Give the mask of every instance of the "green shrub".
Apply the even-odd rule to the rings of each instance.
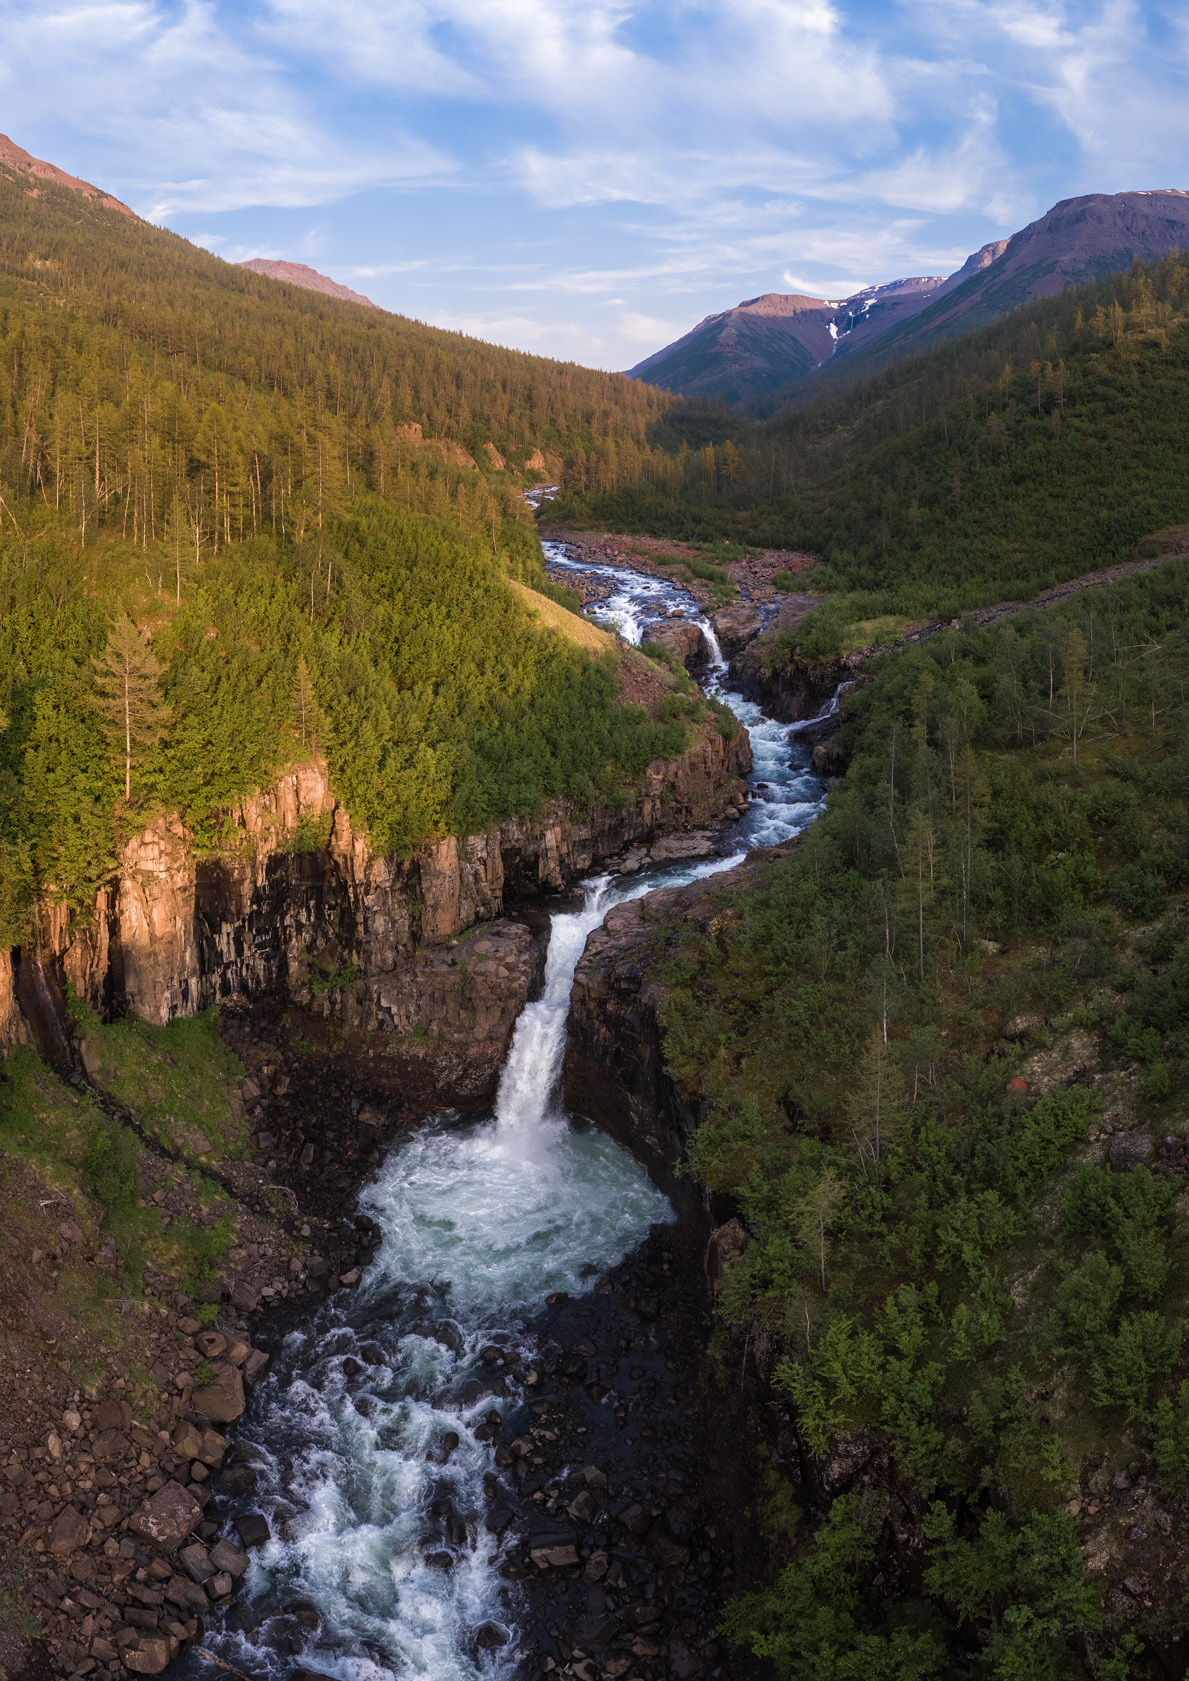
[[[1104,1344],[1102,1357],[1093,1367],[1093,1399],[1098,1406],[1123,1406],[1129,1419],[1143,1419],[1146,1415],[1151,1384],[1171,1370],[1181,1347],[1181,1330],[1167,1325],[1160,1314],[1150,1309],[1124,1318],[1116,1336]]]
[[[768,1590],[748,1595],[728,1608],[722,1631],[757,1656],[769,1660],[781,1681],[922,1681],[947,1674],[946,1652],[934,1629],[901,1627],[888,1634],[879,1632],[863,1603],[862,1587],[874,1568],[874,1539],[864,1526],[859,1495],[849,1494],[834,1501],[810,1548],[798,1562],[787,1567]]]
[[[1149,920],[1157,916],[1165,903],[1167,892],[1166,885],[1160,876],[1137,865],[1128,865],[1121,870],[1114,880],[1113,889],[1116,904],[1129,915],[1142,920]]]
[[[1182,1485],[1189,1476],[1189,1382],[1181,1381],[1175,1401],[1163,1396],[1155,1409],[1152,1426],[1152,1446],[1153,1456],[1167,1486]]]
[[[101,1114],[96,1119],[91,1140],[82,1164],[84,1182],[102,1210],[106,1222],[117,1221],[135,1212],[139,1193],[138,1161],[139,1148],[133,1134],[116,1120]]]

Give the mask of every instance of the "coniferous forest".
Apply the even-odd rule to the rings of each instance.
[[[763,418],[678,399],[623,377],[517,353],[262,278],[48,181],[30,187],[0,172],[0,931],[8,948],[34,941],[39,908],[84,916],[128,841],[153,818],[176,812],[201,853],[225,843],[227,811],[291,764],[317,758],[375,852],[407,857],[426,841],[482,833],[564,797],[577,809],[628,802],[652,761],[677,757],[708,716],[679,671],[651,708],[628,700],[622,658],[550,631],[510,580],[573,608],[547,578],[526,488],[558,474],[549,523],[694,542],[693,576],[734,588],[713,563],[769,546],[805,551],[818,608],[765,643],[763,678],[850,676],[823,815],[744,887],[709,888],[713,916],[649,930],[667,1077],[699,1124],[680,1171],[745,1237],[720,1279],[699,1383],[792,1418],[797,1443],[782,1459],[761,1446],[756,1511],[771,1568],[733,1587],[719,1635],[785,1681],[1145,1681],[1184,1674],[1189,1581],[1175,1551],[1189,1519],[1189,1297],[1184,1180],[1189,1119],[1189,640],[1189,269],[1176,255],[1039,304],[795,409]],[[0,1081],[0,1138],[93,1198],[137,1288],[157,1227],[128,1128],[79,1104],[23,1050]],[[232,1075],[212,1017],[159,1034],[91,1016],[75,998],[73,1028],[120,1051],[119,1101],[143,1103],[145,1069],[176,1108]],[[1004,623],[979,623],[974,611],[1144,556],[1165,564]],[[231,1238],[213,1216],[176,1239],[194,1291],[207,1286]],[[1085,1525],[1127,1490],[1129,1525],[1091,1558]]]
[[[534,634],[508,576],[549,592],[523,491],[525,462],[602,436],[638,437],[667,400],[633,382],[498,349],[265,280],[214,259],[176,238],[49,183],[35,195],[0,177],[0,341],[8,374],[0,428],[0,762],[5,792],[0,827],[0,923],[14,944],[39,890],[81,906],[113,868],[118,843],[157,810],[174,810],[213,845],[221,811],[295,757],[323,751],[347,806],[381,851],[407,852],[424,839],[532,813],[547,796],[612,797],[652,759],[681,750],[684,728],[619,704],[614,662],[592,660],[554,635]]]

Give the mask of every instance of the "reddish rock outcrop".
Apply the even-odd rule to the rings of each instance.
[[[254,258],[238,264],[260,276],[372,308],[378,308],[372,300],[306,265],[284,260]]]
[[[240,996],[282,992],[309,1014],[367,1036],[370,1056],[381,1055],[386,1073],[428,1103],[480,1102],[492,1094],[516,1018],[541,978],[542,951],[524,923],[504,916],[506,906],[561,889],[600,861],[658,837],[698,830],[720,819],[739,791],[751,754],[744,732],[727,739],[711,728],[678,760],[651,764],[633,802],[581,810],[557,801],[538,819],[508,821],[492,832],[426,844],[409,858],[379,856],[335,800],[324,764],[298,766],[227,814],[228,845],[216,855],[200,854],[177,816],[157,819],[125,846],[118,875],[99,896],[92,915],[69,922],[63,907],[43,906],[37,946],[19,955],[15,993],[11,958],[0,960],[0,1044],[28,1038],[55,1064],[71,1058],[59,983],[67,982],[101,1012],[118,1007],[158,1024]]]
[[[0,170],[16,179],[48,181],[67,188],[90,200],[134,219],[138,219],[129,207],[90,183],[71,175],[48,162],[35,158],[5,135],[0,134]],[[29,190],[36,196],[39,189],[31,186]]]
[[[687,669],[693,671],[705,665],[709,652],[705,636],[699,626],[682,618],[676,617],[650,627],[647,641],[667,650],[676,656]]]

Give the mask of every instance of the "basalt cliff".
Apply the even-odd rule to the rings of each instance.
[[[750,751],[745,731],[726,738],[709,728],[677,760],[652,763],[633,799],[581,810],[557,801],[535,820],[509,820],[486,834],[442,838],[406,858],[378,855],[335,797],[324,764],[297,766],[226,814],[222,849],[204,853],[177,816],[159,817],[125,844],[116,876],[101,890],[91,915],[70,917],[65,906],[44,903],[34,944],[0,959],[0,1044],[32,1040],[45,1058],[59,1066],[88,1053],[71,1040],[62,1001],[68,986],[102,1015],[129,1013],[157,1024],[247,995],[281,994],[302,1017],[336,1030],[339,1049],[366,1056],[376,1077],[430,1103],[480,1102],[492,1094],[517,1016],[541,979],[544,952],[522,912],[616,854],[719,822],[740,802]]]

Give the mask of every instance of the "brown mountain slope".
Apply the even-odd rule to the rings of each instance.
[[[304,264],[281,260],[254,258],[238,264],[259,275],[326,295],[375,308],[379,307],[373,301]]]
[[[1016,307],[1128,267],[1135,258],[1149,260],[1189,246],[1189,192],[1171,189],[1088,195],[1063,201],[1013,236],[986,244],[951,276],[904,279],[865,289],[840,303],[772,293],[706,319],[685,336],[628,370],[633,377],[688,395],[715,396],[736,404],[761,401],[764,409],[791,397],[809,376],[866,370],[989,322]]]
[[[0,134],[0,170],[11,179],[32,181],[38,179],[49,180],[77,192],[90,199],[135,219],[135,214],[128,206],[89,183],[65,172],[45,161],[35,158],[5,135]],[[29,188],[35,195],[39,190],[32,184]]]
[[[1176,189],[1088,195],[1063,201],[1003,243],[998,255],[969,274],[970,262],[951,279],[943,296],[894,337],[890,336],[880,350],[903,354],[982,325],[1019,306],[1128,268],[1134,259],[1152,260],[1189,247],[1189,193]]]

